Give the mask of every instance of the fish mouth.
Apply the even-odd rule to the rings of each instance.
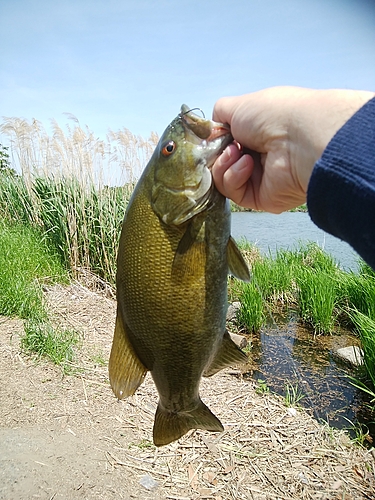
[[[202,118],[193,112],[197,108],[191,109],[185,104],[181,106],[180,117],[186,132],[188,135],[190,140],[205,149],[209,155],[214,160],[209,162],[208,168],[210,168],[216,159],[233,140],[229,125]]]
[[[230,134],[230,128],[228,124],[225,124],[206,119],[205,116],[201,117],[194,113],[193,111],[200,108],[190,109],[187,105],[183,104],[181,107],[180,117],[186,126],[199,138],[203,140],[211,141],[215,139],[224,135]]]
[[[209,142],[215,141],[214,140],[223,136],[228,136],[228,140],[230,137],[230,143],[233,139],[233,138],[230,131],[229,125],[225,124],[223,124],[211,121],[213,125],[211,130],[211,134],[209,136],[206,140]]]

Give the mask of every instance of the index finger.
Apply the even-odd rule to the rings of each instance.
[[[217,100],[214,106],[213,115],[213,120],[231,125],[232,118],[235,110],[235,105],[236,97],[224,97]]]

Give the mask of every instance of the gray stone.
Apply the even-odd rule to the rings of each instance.
[[[337,350],[334,354],[340,359],[354,366],[359,366],[363,364],[363,353],[362,349],[357,346],[348,346],[348,347],[337,349]]]
[[[239,310],[241,307],[241,303],[239,302],[232,302],[234,303],[229,304],[226,317],[227,321],[235,321],[237,318],[237,314]]]

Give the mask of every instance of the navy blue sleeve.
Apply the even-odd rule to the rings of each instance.
[[[375,269],[375,98],[364,105],[336,134],[328,145],[319,161],[315,164],[308,188],[307,199],[307,204],[310,216],[313,222],[323,230],[349,243],[370,266]]]

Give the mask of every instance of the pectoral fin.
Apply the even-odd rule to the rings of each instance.
[[[246,354],[233,342],[229,335],[227,331],[224,334],[222,343],[215,357],[209,367],[204,371],[203,375],[206,377],[212,376],[219,371],[224,368],[233,365],[242,364],[246,363],[248,359]]]
[[[133,394],[143,381],[147,372],[146,368],[141,362],[137,356],[129,340],[122,320],[121,315],[118,310],[117,315],[115,329],[112,347],[109,362],[109,376],[112,389],[118,399],[122,399]]]
[[[197,217],[192,222],[188,224],[186,229],[177,247],[172,267],[172,279],[177,282],[181,282],[183,280],[187,283],[189,282],[185,280],[194,279],[198,273],[205,267],[206,255],[206,246],[204,240],[204,219]]]
[[[199,217],[195,217],[195,219],[188,224],[186,230],[183,235],[178,245],[177,249],[176,254],[184,254],[188,252],[194,244],[194,243],[198,241],[203,242],[204,240],[204,218]]]
[[[231,273],[237,278],[247,282],[250,281],[250,274],[248,266],[241,253],[234,239],[231,236],[228,241],[226,254],[227,258],[228,266]]]

